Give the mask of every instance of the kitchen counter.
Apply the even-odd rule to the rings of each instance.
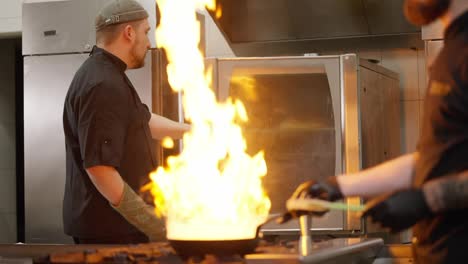
[[[306,256],[301,256],[297,251],[297,246],[289,252],[278,252],[278,250],[270,250],[267,246],[264,250],[261,246],[257,249],[258,253],[245,256],[246,260],[246,263],[259,264],[264,264],[268,263],[272,264],[277,263],[305,263],[309,264],[316,263],[372,263],[384,245],[382,239],[376,238],[369,239],[363,238],[339,238],[312,244],[312,253]]]
[[[112,259],[107,259],[105,263],[141,263],[165,263],[169,264],[184,263],[165,242],[125,247],[112,245],[32,245],[28,244],[16,245],[0,245],[0,263],[5,264],[62,263],[86,257],[90,260],[99,261],[96,257],[99,253],[107,254],[111,253],[116,254]],[[367,239],[363,238],[341,238],[313,243],[311,254],[307,256],[299,256],[297,248],[297,243],[293,242],[285,244],[279,244],[261,243],[254,254],[247,255],[243,258],[237,257],[209,257],[203,261],[191,260],[185,263],[225,263],[236,264],[291,263],[373,263],[384,247],[383,240],[378,238]],[[93,263],[103,263],[101,257],[101,262]]]

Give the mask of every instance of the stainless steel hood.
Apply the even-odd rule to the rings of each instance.
[[[346,47],[367,48],[387,46],[404,47],[423,47],[420,28],[413,26],[407,22],[402,12],[403,0],[217,0],[223,11],[222,17],[215,20],[236,54],[240,56],[261,55],[277,55],[296,54],[331,50],[342,47],[345,42]]]

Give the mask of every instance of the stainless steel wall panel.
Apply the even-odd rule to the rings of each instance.
[[[339,50],[346,46],[348,48],[399,48],[422,47],[420,28],[414,26],[407,22],[402,10],[404,0],[296,0],[292,1],[284,0],[217,0],[223,11],[223,16],[217,20],[213,12],[209,12],[217,25],[224,34],[235,54],[240,57],[251,56],[273,56],[300,55],[307,53],[335,50]]]
[[[23,38],[23,54],[27,55],[36,54],[54,54],[84,52],[89,52],[96,41],[94,24],[95,18],[101,8],[112,0],[68,0],[36,2],[29,2],[26,0],[23,4],[23,13],[22,18],[23,30],[22,34]],[[156,9],[154,0],[137,0],[148,12],[150,16],[148,19],[151,29],[148,35],[151,43],[151,48],[156,46],[155,34],[156,22]]]
[[[67,91],[75,72],[87,58],[88,54],[78,54],[76,55],[39,56],[25,57],[24,62],[24,144],[25,174],[25,238],[27,243],[71,243],[71,239],[64,235],[62,221],[62,205],[65,182],[65,146],[62,121],[63,105]]]
[[[339,0],[303,0],[287,1],[287,10],[290,16],[291,22],[290,31],[291,35],[299,39],[312,39],[357,36],[367,35],[369,32],[369,26],[366,20],[365,10],[361,0],[349,0],[345,1]]]
[[[90,51],[95,42],[94,19],[100,7],[100,0],[81,0],[77,1],[60,1],[33,3],[23,3],[23,54],[43,54],[62,53],[83,52]]]
[[[355,54],[340,55],[340,85],[342,109],[342,120],[343,152],[343,164],[344,172],[349,173],[354,173],[359,171],[362,167],[361,160],[361,138],[360,123],[359,100],[359,91],[358,62]],[[362,230],[362,222],[359,216],[355,212],[348,211],[346,215],[345,228],[347,230]],[[361,203],[360,198],[347,198],[347,203],[351,205],[356,205]]]
[[[368,25],[369,29],[369,34],[373,35],[390,34],[418,33],[422,30],[418,27],[414,26],[408,22],[404,15],[403,10],[403,4],[404,0],[364,0],[363,3],[366,15]]]
[[[219,1],[227,17],[221,18],[220,22],[232,43],[246,42],[290,40],[309,38],[322,38],[342,36],[364,35],[368,33],[368,28],[365,17],[364,9],[360,0],[353,0],[344,2],[340,0],[321,0],[317,1],[303,0],[288,1],[286,0],[241,0],[234,3],[227,1]],[[351,23],[343,23],[344,20]]]
[[[256,42],[231,43],[231,47],[237,57],[255,57],[278,56],[300,56],[309,53],[330,54],[332,51],[335,55],[339,51],[345,49],[350,51],[355,50],[373,50],[378,49],[389,50],[387,49],[413,48],[424,49],[424,43],[421,39],[421,33],[412,33],[414,34],[376,36],[372,35],[354,38],[316,39],[310,39],[294,41],[284,40],[286,41]]]

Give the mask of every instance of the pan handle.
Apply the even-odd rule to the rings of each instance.
[[[271,222],[275,222],[280,219],[282,218],[283,214],[273,214],[268,217],[266,221],[259,225],[256,230],[256,238],[259,238],[260,231],[261,227]]]

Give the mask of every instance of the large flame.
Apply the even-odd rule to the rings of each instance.
[[[183,138],[183,152],[178,156],[168,157],[166,168],[160,167],[151,175],[152,187],[157,213],[166,217],[167,238],[174,240],[223,240],[250,239],[256,236],[257,227],[267,219],[271,203],[261,186],[261,178],[266,175],[267,170],[263,151],[252,157],[246,153],[246,144],[239,123],[248,121],[247,113],[241,101],[229,99],[219,104],[211,88],[212,70],[205,70],[203,54],[198,49],[200,38],[200,25],[196,18],[196,10],[201,8],[216,9],[216,0],[156,0],[161,12],[160,24],[156,32],[157,46],[165,49],[169,62],[167,69],[170,84],[173,90],[182,92],[185,117],[192,123],[192,129]],[[220,8],[215,13],[221,15]]]

